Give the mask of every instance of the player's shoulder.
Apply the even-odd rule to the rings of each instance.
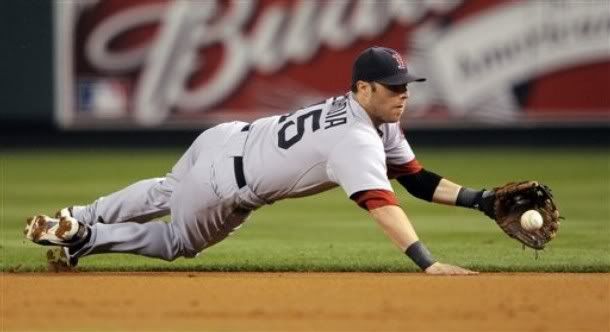
[[[342,149],[347,149],[357,151],[371,150],[371,149],[383,151],[383,143],[378,132],[372,127],[357,121],[354,121],[347,126],[341,135],[341,139],[339,144]]]

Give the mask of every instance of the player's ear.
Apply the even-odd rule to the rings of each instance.
[[[373,88],[370,82],[360,81],[360,80],[356,82],[356,83],[358,94],[360,94],[364,97],[369,97]]]

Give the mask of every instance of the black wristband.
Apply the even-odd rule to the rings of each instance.
[[[455,205],[475,209],[481,211],[493,220],[495,220],[495,209],[494,211],[495,192],[492,190],[484,190],[479,191],[472,189],[463,187],[459,190]]]
[[[458,193],[455,205],[470,208],[476,209],[480,203],[481,198],[483,194],[484,190],[480,190],[480,191],[465,187],[461,187]]]
[[[417,265],[423,270],[426,270],[430,266],[436,262],[429,251],[421,241],[417,241],[412,244],[406,249],[405,254]]]

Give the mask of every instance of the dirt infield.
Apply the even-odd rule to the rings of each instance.
[[[431,277],[420,274],[328,273],[99,273],[16,274],[2,273],[0,277],[2,294],[0,331],[28,330],[85,331],[150,331],[171,330],[216,331],[511,331],[610,331],[610,274],[485,274],[467,277]]]

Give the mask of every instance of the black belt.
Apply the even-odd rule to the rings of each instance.
[[[234,169],[235,177],[237,184],[238,188],[240,189],[246,186],[246,182],[243,169],[243,157],[241,156],[238,156],[234,157]],[[243,132],[249,131],[250,127],[250,124],[246,124],[241,130]]]

